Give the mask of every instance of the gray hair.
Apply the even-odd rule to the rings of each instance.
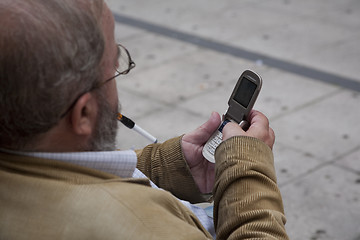
[[[102,12],[103,0],[0,0],[0,112],[0,146],[15,149],[21,149],[35,141],[36,137],[48,131],[58,123],[61,115],[81,93],[88,91],[101,80],[102,72],[100,64],[104,51],[104,38],[101,27],[100,18]]]

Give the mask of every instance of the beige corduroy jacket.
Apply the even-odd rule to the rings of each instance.
[[[185,239],[211,239],[210,235],[201,225],[196,216],[180,203],[172,194],[180,198],[194,202],[201,200],[201,196],[192,178],[181,151],[180,138],[175,138],[164,143],[151,145],[138,152],[138,167],[157,184],[168,191],[158,190],[150,187],[147,179],[125,179],[103,172],[58,161],[0,153],[0,240],[35,239]],[[216,183],[214,189],[214,219],[218,239],[287,239],[284,226],[285,222],[281,197],[277,186],[271,150],[259,140],[243,137],[236,137],[222,143],[216,153]]]

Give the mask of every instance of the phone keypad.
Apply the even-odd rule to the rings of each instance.
[[[225,120],[220,126],[216,132],[212,135],[205,145],[203,149],[203,156],[209,161],[213,163],[215,162],[214,156],[216,148],[219,146],[222,141],[222,132],[223,128],[229,121],[230,120]]]
[[[209,141],[209,144],[207,145],[207,149],[213,156],[214,154],[216,149],[222,141],[222,133],[219,131],[217,131],[217,133],[211,141]]]

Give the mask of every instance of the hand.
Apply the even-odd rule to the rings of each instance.
[[[246,136],[253,137],[257,138],[265,143],[272,149],[275,139],[275,135],[273,130],[269,126],[269,121],[267,117],[265,115],[258,111],[252,110],[249,115],[250,127],[246,132],[237,124],[231,122],[227,124],[226,125],[223,130],[223,140],[225,140],[231,137],[236,136]]]
[[[208,161],[203,157],[202,152],[203,147],[206,142],[210,137],[217,129],[221,122],[220,115],[217,113],[213,112],[209,120],[198,128],[192,132],[183,136],[181,144],[184,155],[194,179],[199,188],[200,192],[205,193],[210,193],[213,189],[215,178],[215,164]]]

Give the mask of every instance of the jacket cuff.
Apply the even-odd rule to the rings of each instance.
[[[182,136],[165,141],[163,144],[152,144],[137,152],[138,158],[138,165],[137,167],[159,187],[170,192],[178,198],[192,203],[203,202],[204,198],[200,192],[193,178],[188,165],[185,159],[182,151],[181,142]]]

